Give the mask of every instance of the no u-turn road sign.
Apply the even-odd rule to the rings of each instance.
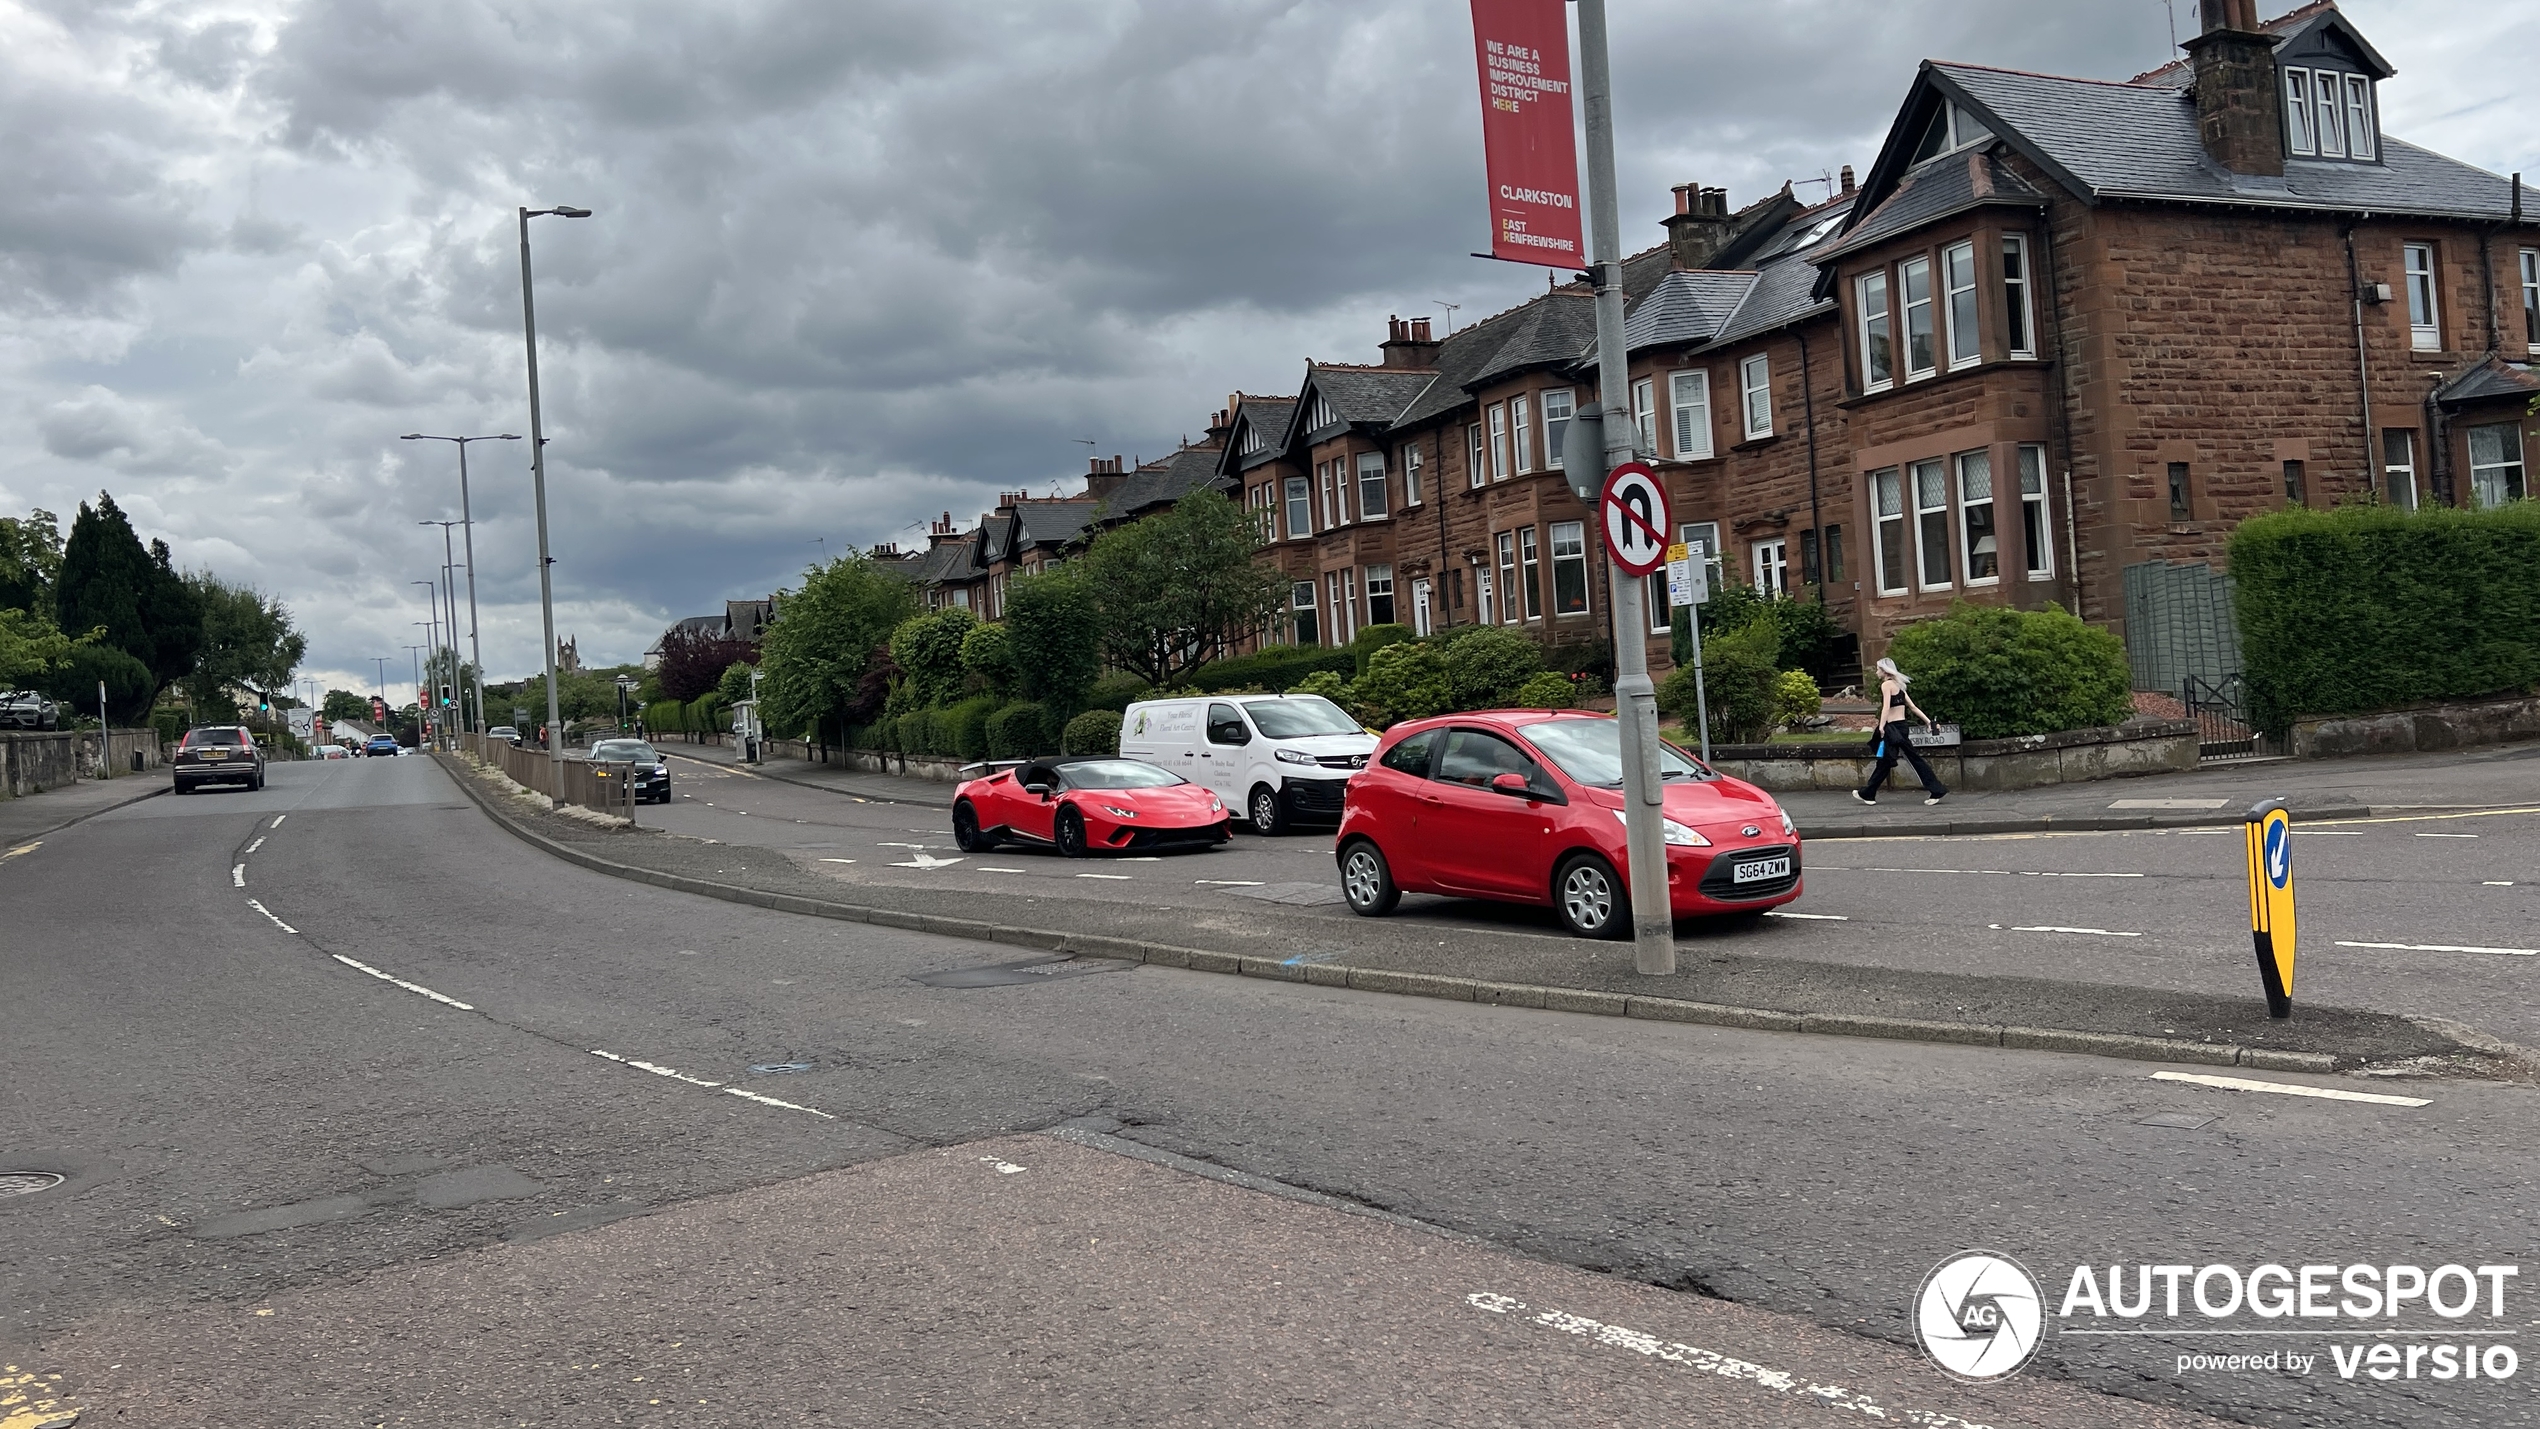
[[[1624,571],[1637,578],[1651,575],[1665,563],[1671,517],[1664,486],[1644,462],[1628,461],[1616,467],[1606,480],[1600,504],[1600,515],[1609,557]]]

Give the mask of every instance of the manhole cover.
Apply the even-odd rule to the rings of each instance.
[[[66,1178],[61,1174],[45,1172],[18,1171],[14,1172],[0,1172],[0,1198],[38,1193],[61,1185]]]

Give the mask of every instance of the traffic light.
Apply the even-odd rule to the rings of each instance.
[[[258,710],[260,714],[270,714],[270,701],[268,696],[259,694]]]

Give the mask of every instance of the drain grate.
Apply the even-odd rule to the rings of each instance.
[[[61,1185],[66,1178],[58,1173],[28,1171],[0,1172],[0,1198],[38,1193]]]

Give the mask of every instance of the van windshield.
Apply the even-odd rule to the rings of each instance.
[[[1329,735],[1366,733],[1362,726],[1329,701],[1319,696],[1302,696],[1276,700],[1264,699],[1241,702],[1257,727],[1266,738],[1285,739]]]

